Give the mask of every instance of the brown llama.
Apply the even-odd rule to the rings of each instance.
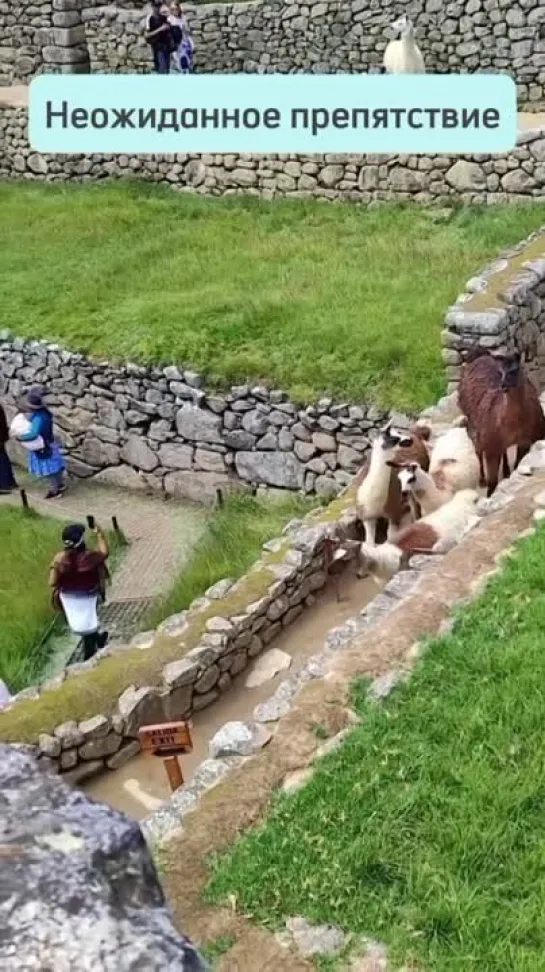
[[[498,485],[500,463],[505,477],[510,473],[507,455],[510,448],[516,447],[515,469],[534,443],[545,437],[545,419],[537,391],[524,370],[519,352],[496,357],[484,349],[471,351],[462,369],[458,393],[460,408],[467,419],[468,433],[474,443],[480,466],[481,484],[487,486],[487,496],[491,496]]]

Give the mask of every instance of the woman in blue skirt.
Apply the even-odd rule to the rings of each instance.
[[[65,466],[64,460],[58,444],[54,439],[53,426],[53,416],[44,404],[41,389],[33,388],[29,392],[26,398],[26,406],[30,414],[31,427],[28,432],[19,437],[20,442],[31,442],[40,436],[43,441],[43,448],[35,451],[29,451],[28,468],[31,475],[41,478],[47,478],[49,485],[49,490],[46,495],[46,499],[52,499],[62,496],[66,488],[64,476]]]

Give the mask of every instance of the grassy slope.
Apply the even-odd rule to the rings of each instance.
[[[27,515],[21,510],[4,506],[0,511],[0,676],[14,693],[35,681],[39,676],[44,659],[42,653],[33,650],[54,618],[47,581],[49,563],[60,548],[60,536],[61,526],[58,521],[40,517],[31,511]]]
[[[326,758],[310,784],[292,798],[280,799],[266,824],[248,835],[220,862],[211,888],[214,898],[235,892],[240,908],[268,924],[281,924],[282,916],[301,914],[317,922],[326,921],[388,942],[395,961],[415,959],[417,968],[435,972],[543,972],[545,948],[545,746],[543,740],[543,687],[545,680],[545,533],[544,529],[521,545],[520,550],[480,599],[462,613],[451,636],[435,640],[408,685],[398,688],[385,704],[367,703],[361,685],[356,700],[364,720],[341,749]]]
[[[88,186],[0,184],[0,234],[11,242],[0,251],[0,301],[4,320],[15,333],[58,340],[75,347],[111,357],[182,362],[205,370],[213,381],[267,380],[304,399],[329,391],[344,399],[362,399],[400,407],[424,406],[436,399],[443,386],[439,336],[445,311],[471,275],[506,246],[515,243],[540,225],[544,215],[541,206],[498,206],[458,212],[445,221],[416,208],[387,207],[368,210],[350,205],[327,206],[316,202],[275,201],[274,205],[250,198],[204,199],[143,184],[117,183]]]
[[[290,519],[302,516],[315,506],[317,502],[294,495],[285,497],[282,502],[267,504],[251,497],[233,495],[227,499],[223,508],[215,512],[210,518],[205,533],[166,597],[154,610],[149,620],[151,627],[158,625],[162,620],[185,609],[209,587],[221,579],[228,577],[235,579],[241,577],[258,557],[263,543],[277,535]]]

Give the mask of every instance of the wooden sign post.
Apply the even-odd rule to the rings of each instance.
[[[193,747],[189,724],[185,721],[162,723],[140,727],[139,736],[143,752],[162,758],[167,774],[172,793],[184,783],[182,769],[178,757],[184,754],[192,752]]]

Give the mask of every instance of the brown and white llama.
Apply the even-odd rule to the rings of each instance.
[[[477,520],[476,505],[479,499],[478,490],[459,490],[446,504],[414,523],[409,524],[400,531],[394,542],[387,542],[377,546],[364,542],[360,547],[359,556],[362,567],[377,578],[389,578],[400,570],[408,567],[411,557],[417,554],[433,553],[434,549],[438,544],[448,547],[458,542],[471,524]]]
[[[399,462],[421,459],[423,463],[429,466],[429,454],[426,442],[430,430],[425,427],[415,427],[408,432],[396,430],[388,423],[374,440],[369,461],[356,476],[356,506],[365,530],[366,541],[372,544],[376,543],[378,521],[382,519],[388,520],[388,534],[390,538],[412,515],[409,503],[402,496],[399,481],[395,472],[388,464],[392,460]]]
[[[453,427],[439,437],[432,450],[429,472],[424,471],[417,463],[391,463],[392,467],[397,469],[402,495],[408,498],[412,496],[424,515],[431,513],[450,500],[457,491],[464,489],[477,489],[479,482],[479,464],[474,447],[465,428]]]

